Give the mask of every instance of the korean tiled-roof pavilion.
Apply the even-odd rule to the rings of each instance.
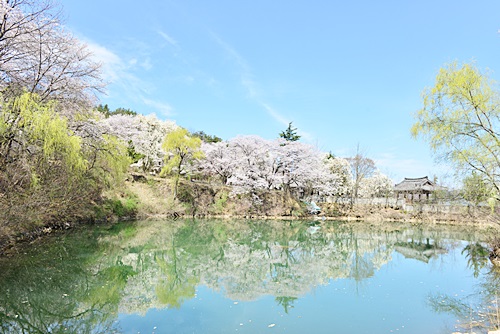
[[[419,200],[426,199],[428,200],[431,194],[440,187],[433,182],[426,176],[419,178],[406,178],[401,182],[395,185],[394,188],[397,198],[403,197],[403,198],[411,200]]]

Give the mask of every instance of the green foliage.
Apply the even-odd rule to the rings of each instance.
[[[181,202],[192,205],[194,204],[195,199],[193,195],[192,189],[189,187],[184,186],[180,186],[178,190],[177,199]]]
[[[127,149],[127,154],[130,159],[132,163],[136,163],[141,159],[145,157],[145,155],[141,153],[136,152],[134,146],[131,139],[130,141],[129,139]]]
[[[51,163],[56,160],[61,162],[73,176],[81,175],[87,166],[87,162],[82,152],[81,138],[74,135],[68,128],[67,121],[56,114],[53,103],[42,103],[39,97],[33,94],[26,93],[2,105],[2,119],[1,126],[3,137],[0,143],[4,163],[10,160],[14,160],[29,155],[38,168]],[[17,149],[13,149],[13,143],[17,145]],[[33,152],[34,147],[38,148],[37,152]]]
[[[134,216],[137,212],[138,204],[138,198],[128,197],[123,200],[119,199],[106,199],[103,206],[104,210],[110,214],[112,214],[119,218],[128,217]]]
[[[201,139],[189,136],[188,130],[179,127],[179,128],[167,134],[163,142],[162,147],[166,153],[165,163],[160,175],[172,175],[174,179],[174,197],[177,197],[177,190],[179,179],[181,175],[189,175],[189,168],[194,160],[203,158],[203,153],[200,148],[201,146]]]
[[[487,199],[487,203],[490,208],[491,214],[494,214],[498,199],[496,198],[491,197]]]
[[[294,297],[280,296],[276,297],[275,298],[275,302],[276,300],[277,304],[282,306],[286,314],[288,314],[289,310],[293,308],[294,308],[294,302],[297,301],[298,298]]]
[[[491,197],[492,191],[491,187],[486,183],[483,176],[477,173],[473,172],[472,174],[466,177],[463,181],[462,195],[465,200],[471,203],[475,206],[477,206],[481,203],[487,201]]]
[[[297,128],[293,128],[292,126],[292,122],[290,122],[286,130],[281,132],[279,135],[280,138],[284,138],[287,141],[297,141],[302,137],[299,135],[297,135]]]
[[[473,270],[473,274],[476,279],[479,275],[481,270],[482,269],[487,266],[488,262],[488,256],[490,252],[488,248],[482,245],[478,242],[473,243],[471,242],[462,250],[462,254],[466,256],[467,260],[467,266]]]
[[[334,159],[337,157],[330,151],[329,151],[326,157],[326,159],[331,160],[329,159]]]
[[[187,281],[174,284],[170,283],[166,280],[162,280],[158,285],[155,290],[155,292],[159,302],[166,306],[170,308],[174,308],[179,309],[184,302],[191,299],[195,296],[196,290],[196,284],[199,282],[194,278],[189,278]]]
[[[203,158],[203,153],[200,149],[201,145],[201,139],[195,137],[191,137],[186,129],[179,128],[167,134],[164,140],[162,146],[167,155],[163,172],[168,174],[173,173],[178,175],[186,171],[185,166],[191,163],[195,159],[199,159]]]
[[[104,105],[100,104],[96,107],[96,109],[97,111],[103,114],[107,117],[109,117],[110,111],[110,110],[107,104]]]
[[[191,134],[194,137],[196,137],[202,140],[203,142],[208,143],[212,143],[221,142],[222,140],[221,138],[214,135],[209,135],[207,134],[203,131],[198,131]]]
[[[221,214],[219,213],[223,213],[225,208],[227,204],[227,201],[229,196],[228,192],[224,191],[223,191],[217,196],[213,205],[214,209],[215,212]]]
[[[130,115],[134,116],[138,113],[130,109],[122,108],[118,108],[114,110],[116,111],[111,112],[110,115],[119,115],[117,114],[124,115]]]
[[[109,135],[103,135],[97,147],[91,145],[86,153],[92,158],[90,167],[87,173],[90,179],[93,179],[102,186],[109,188],[122,183],[130,162],[127,152],[127,146],[120,140],[117,137]]]
[[[112,112],[109,108],[107,104],[103,105],[99,104],[96,108],[97,111],[101,113],[107,118],[114,115],[130,115],[134,116],[138,113],[130,109],[122,108],[118,108]]]
[[[117,265],[108,267],[102,270],[98,273],[96,281],[102,284],[95,284],[89,292],[85,302],[98,306],[109,304],[114,305],[118,305],[122,297],[123,288],[125,287],[129,277],[136,275],[136,273],[131,266],[127,265],[117,264]]]
[[[130,276],[134,274],[129,266],[117,266],[116,261],[104,263],[101,257],[102,248],[98,242],[101,226],[95,226],[91,229],[76,229],[65,234],[64,238],[45,243],[42,250],[38,244],[25,248],[23,256],[17,256],[11,263],[2,262],[0,278],[0,303],[2,307],[0,314],[0,333],[98,333],[113,326],[114,319],[118,313],[118,297],[122,296],[125,276]],[[11,310],[16,310],[15,317]]]
[[[5,223],[15,233],[24,232],[36,226],[48,224],[63,218],[67,220],[106,216],[105,210],[92,210],[100,199],[101,191],[106,187],[113,187],[123,181],[129,162],[126,145],[114,136],[84,133],[81,137],[72,131],[68,120],[56,112],[56,103],[51,101],[44,102],[36,94],[24,93],[16,97],[8,98],[4,97],[0,113],[0,212],[4,213]],[[84,114],[74,114],[83,128],[92,126],[92,122],[88,120]]]
[[[289,221],[253,220],[203,220],[149,221],[96,226],[72,230],[48,243],[35,243],[10,259],[1,262],[0,288],[0,332],[13,333],[52,333],[56,332],[85,333],[120,332],[119,312],[140,313],[164,305],[172,308],[190,306],[183,304],[196,296],[196,287],[203,284],[231,299],[238,295],[248,299],[271,298],[286,312],[292,313],[299,297],[330,280],[337,278],[368,280],[372,268],[376,270],[391,260],[391,253],[399,241],[410,237],[423,241],[430,238],[439,241],[439,250],[454,249],[458,243],[448,239],[452,230],[457,241],[471,238],[472,230],[422,229],[397,224],[378,229],[371,224],[356,224],[327,221],[319,222],[293,220]],[[486,296],[484,307],[492,306],[492,297],[498,294],[499,283],[489,270],[481,270],[481,275],[488,284],[479,286],[477,293],[457,305],[449,305],[453,300],[436,295],[434,302],[436,311],[456,311],[460,315],[467,316],[474,312],[489,312],[497,309],[471,307],[481,298]],[[485,250],[472,240],[466,252],[482,263]],[[481,232],[472,236],[473,240],[485,240]],[[322,227],[311,235],[312,226]],[[459,311],[463,306],[470,306],[463,312]]]
[[[500,182],[498,178],[500,166],[500,139],[499,135],[500,117],[500,96],[492,81],[472,64],[465,64],[460,66],[455,62],[439,70],[434,87],[426,89],[423,94],[423,108],[415,114],[416,121],[411,130],[413,137],[423,137],[429,144],[438,157],[454,165],[458,172],[464,172],[475,171],[483,176],[486,181],[499,192],[500,188]]]
[[[193,217],[199,214],[199,215],[204,216],[209,213],[212,207],[214,199],[215,194],[213,189],[209,185],[197,182],[181,181],[178,186],[177,195],[177,200],[183,205],[184,209],[184,213]],[[173,179],[172,182],[176,182]]]

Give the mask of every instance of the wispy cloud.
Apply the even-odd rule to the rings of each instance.
[[[101,70],[106,79],[111,81],[115,81],[120,77],[120,73],[124,70],[126,66],[120,57],[105,47],[93,42],[86,41],[88,48],[93,54],[94,59],[101,64]]]
[[[146,57],[139,65],[144,69],[148,71],[152,69],[153,67],[152,62],[151,64],[151,59],[148,57]]]
[[[287,127],[291,121],[281,114],[279,113],[273,108],[266,103],[261,102],[260,104],[274,120]],[[298,128],[297,133],[307,141],[310,142],[314,141],[314,137],[309,133]]]
[[[93,54],[95,60],[101,64],[101,69],[103,77],[106,82],[111,83],[122,91],[125,96],[131,97],[143,94],[148,91],[150,85],[142,80],[132,72],[137,65],[137,58],[132,58],[126,61],[109,49],[92,41],[86,41],[87,44],[90,50]],[[113,97],[112,92],[108,92],[108,96]]]
[[[241,85],[245,88],[247,92],[249,97],[255,99],[259,99],[260,94],[255,81],[250,67],[243,57],[230,45],[224,41],[217,35],[211,31],[211,35],[218,45],[221,46],[225,53],[229,55],[232,60],[237,66],[239,70],[240,81]]]
[[[146,82],[133,73],[134,71],[147,70],[152,67],[148,57],[143,61],[138,61],[137,58],[132,58],[126,61],[109,49],[92,41],[87,40],[86,43],[93,54],[95,60],[101,63],[103,76],[107,82],[113,83],[114,86],[119,87],[120,94],[131,100],[142,103],[152,108],[152,112],[156,112],[161,115],[166,116],[172,115],[173,108],[167,103],[153,100],[146,96],[156,89],[151,83]]]
[[[177,47],[178,45],[177,41],[169,35],[163,31],[161,30],[157,30],[157,33],[166,41],[171,45]]]
[[[287,120],[284,116],[280,114],[266,103],[261,103],[261,104],[267,112],[270,115],[278,122],[285,126],[287,126],[289,123],[288,118]]]
[[[144,104],[153,108],[158,111],[161,116],[171,116],[173,108],[167,103],[157,101],[146,98],[142,96],[141,95],[141,99]]]
[[[270,106],[269,102],[265,100],[260,92],[259,84],[255,79],[250,66],[247,62],[233,47],[223,40],[215,33],[211,32],[211,35],[214,40],[225,52],[235,64],[239,71],[240,83],[245,89],[249,98],[250,98],[264,109],[269,116],[282,125],[287,126],[291,122],[288,117],[285,116],[274,108]],[[307,132],[299,129],[298,134],[308,141],[313,141],[313,136]]]

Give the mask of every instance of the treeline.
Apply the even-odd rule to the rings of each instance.
[[[173,122],[160,120],[153,115],[145,116],[123,107],[112,111],[107,105],[97,104],[96,94],[104,88],[99,65],[94,61],[88,47],[64,29],[51,2],[28,0],[2,2],[0,21],[0,227],[1,244],[9,237],[51,224],[63,224],[70,221],[92,220],[107,216],[107,209],[121,213],[134,208],[112,198],[104,199],[103,192],[122,187],[128,167],[132,166],[145,173],[166,177],[172,182],[172,197],[177,199],[179,182],[183,179],[195,178],[231,188],[231,195],[247,195],[258,204],[264,192],[276,191],[288,196],[312,199],[316,196],[371,196],[391,190],[392,182],[386,177],[377,173],[372,160],[359,156],[350,161],[320,152],[312,146],[298,142],[299,136],[291,125],[274,140],[268,140],[255,136],[242,136],[226,141],[202,131],[190,133]],[[370,168],[360,174],[360,163]]]
[[[104,88],[99,64],[94,61],[86,45],[64,30],[57,15],[58,11],[50,1],[18,0],[14,1],[3,1],[0,6],[0,210],[0,244],[7,242],[9,237],[32,230],[51,222],[61,224],[73,220],[89,219],[95,217],[96,209],[102,201],[102,191],[121,182],[130,162],[127,152],[127,145],[98,125],[103,116],[95,110],[96,94]]]
[[[164,177],[171,182],[171,195],[174,201],[179,198],[179,184],[184,180],[197,180],[209,185],[231,189],[224,196],[245,196],[258,205],[268,192],[281,193],[284,197],[308,201],[327,198],[349,198],[354,202],[357,197],[386,197],[391,195],[393,181],[378,171],[374,162],[359,150],[350,158],[337,157],[302,142],[292,123],[272,141],[256,136],[241,136],[227,140],[199,131],[191,133],[168,120],[160,120],[154,115],[145,116],[125,108],[111,109],[106,105],[98,104],[96,96],[104,87],[99,67],[86,45],[64,30],[51,2],[27,0],[1,2],[0,36],[0,245],[11,236],[38,228],[49,223],[97,219],[108,216],[107,210],[118,212],[133,211],[139,199],[130,194],[132,201],[126,206],[117,199],[103,197],[104,191],[122,188],[127,170],[131,167],[145,174]],[[498,94],[489,88],[486,79],[471,67],[458,68],[452,67],[439,74],[435,89],[427,94],[424,108],[418,114],[413,133],[430,139],[432,146],[466,173],[463,197],[477,205],[487,200],[498,201],[498,127]],[[450,116],[440,107],[457,103],[468,108]]]
[[[365,197],[387,196],[392,190],[393,184],[391,180],[377,170],[373,161],[360,153],[351,158],[344,159],[318,150],[314,146],[299,142],[296,133],[290,133],[274,140],[267,140],[258,136],[240,136],[224,141],[217,137],[208,135],[202,132],[189,133],[186,129],[176,126],[174,122],[162,121],[150,116],[120,114],[111,116],[102,121],[109,131],[129,144],[130,150],[138,153],[140,157],[133,166],[145,172],[155,172],[162,176],[167,176],[173,179],[173,196],[176,197],[178,184],[181,179],[196,179],[231,187],[233,194],[252,194],[258,201],[259,193],[269,191],[282,191],[286,194],[305,199],[354,196]]]

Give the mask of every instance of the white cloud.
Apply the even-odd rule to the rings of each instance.
[[[132,102],[139,102],[152,108],[151,112],[156,112],[163,116],[171,116],[173,108],[168,103],[156,101],[149,98],[144,94],[148,95],[156,89],[152,84],[143,80],[134,74],[133,71],[139,69],[149,70],[152,66],[148,57],[143,62],[139,62],[135,57],[126,62],[120,56],[109,49],[92,41],[86,41],[87,45],[94,55],[94,57],[102,66],[102,72],[105,81],[112,83],[114,87],[118,87],[118,91],[120,95],[119,99],[128,99]]]
[[[173,108],[167,103],[152,100],[141,96],[141,99],[144,104],[153,108],[158,111],[161,116],[171,116]]]
[[[239,69],[240,81],[241,85],[245,88],[250,98],[259,99],[259,92],[257,83],[255,81],[250,67],[243,57],[231,46],[224,41],[217,35],[215,33],[211,32],[212,37],[223,49],[232,59]]]
[[[160,30],[158,30],[157,33],[166,41],[171,45],[173,46],[177,46],[178,44],[176,40],[166,33]]]
[[[152,65],[150,57],[147,57],[146,59],[139,64],[143,69],[148,71],[152,69],[153,67],[153,65]]]
[[[288,126],[289,122],[284,116],[280,114],[275,110],[265,103],[260,104],[262,105],[269,115],[270,115],[278,122],[285,126]]]
[[[289,120],[284,116],[278,112],[273,108],[267,104],[265,103],[260,103],[262,106],[272,118],[283,125],[283,126],[288,127],[288,126],[291,121]],[[309,133],[298,128],[297,133],[307,141],[310,142],[314,141],[314,140],[313,136]]]
[[[230,45],[224,41],[217,35],[211,31],[211,36],[216,42],[230,57],[239,69],[240,82],[247,92],[248,96],[252,99],[265,110],[267,114],[271,116],[274,120],[287,127],[290,122],[286,117],[270,106],[268,102],[263,99],[260,93],[259,85],[255,80],[250,67],[244,58]],[[307,132],[300,129],[298,129],[298,134],[303,137],[306,141],[313,142],[313,136]]]
[[[120,74],[124,69],[126,67],[121,58],[110,50],[94,42],[86,41],[86,43],[89,49],[93,54],[94,59],[102,65],[101,69],[106,81],[114,81],[118,79],[121,75]]]

